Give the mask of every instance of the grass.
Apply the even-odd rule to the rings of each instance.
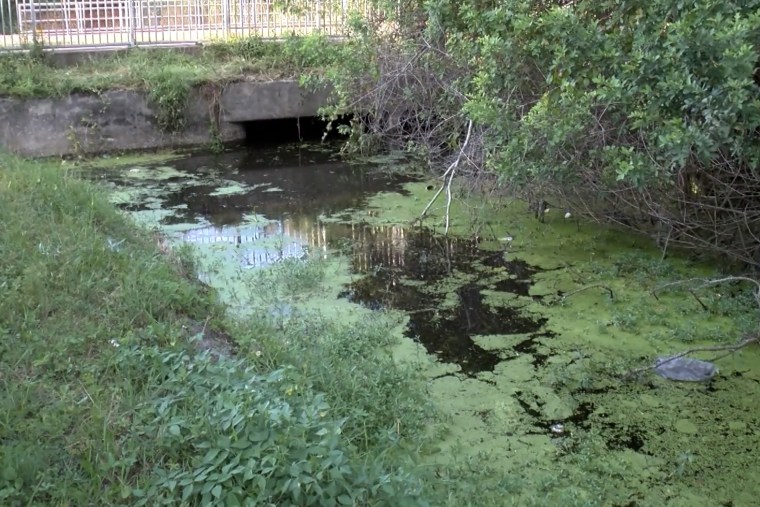
[[[74,66],[57,66],[41,51],[24,54],[0,54],[0,96],[28,98],[41,97],[60,97],[75,93],[99,94],[111,90],[145,90],[158,109],[157,118],[158,125],[167,132],[175,132],[183,128],[185,106],[192,88],[203,86],[212,94],[231,82],[254,79],[262,81],[291,78],[305,80],[330,64],[339,60],[343,50],[342,46],[323,36],[313,35],[300,37],[293,36],[279,42],[251,38],[205,46],[194,53],[156,49],[134,49],[103,58],[93,59]]]
[[[612,496],[636,469],[625,453],[608,453],[602,431],[575,432],[555,467],[526,468],[525,474],[501,468],[498,455],[472,456],[469,449],[453,448],[445,463],[426,462],[419,457],[436,450],[439,422],[419,373],[390,357],[399,321],[379,311],[357,324],[343,323],[287,304],[304,295],[317,292],[327,275],[322,261],[287,261],[253,279],[251,288],[261,294],[248,319],[231,321],[214,293],[195,282],[192,258],[184,251],[166,253],[151,234],[136,227],[104,200],[103,190],[77,179],[55,162],[35,162],[0,154],[0,254],[5,261],[0,265],[0,505],[338,505],[397,506],[600,505]],[[641,302],[616,286],[616,298],[585,294],[604,303],[594,310],[614,339],[668,325],[671,349],[708,338],[710,328],[671,324],[674,314],[692,315],[697,303],[678,294],[662,295],[662,306]],[[642,255],[621,254],[608,260],[588,281],[609,284],[627,274],[632,292],[653,288],[661,278],[681,275]],[[547,381],[565,391],[604,388],[609,371],[624,371],[608,364],[620,355],[593,356],[579,345],[568,368],[557,368]],[[716,315],[751,324],[754,300],[738,286],[699,294]],[[672,444],[673,475],[686,477],[699,465],[678,442]],[[670,387],[673,402],[662,406],[675,408],[698,395]],[[614,398],[635,399],[648,388],[632,384]],[[638,410],[621,414],[645,428],[651,414]],[[705,394],[692,405],[720,402],[720,397]],[[612,398],[590,394],[601,406]],[[659,437],[655,427],[647,433],[654,443]],[[610,403],[610,414],[622,412]],[[234,356],[217,355],[231,349]]]
[[[152,90],[162,83],[181,82],[189,87],[207,83],[222,83],[245,79],[269,80],[300,77],[305,73],[316,71],[340,57],[341,46],[326,37],[314,35],[302,37],[291,37],[280,42],[249,38],[226,43],[216,43],[205,46],[192,53],[173,50],[142,48],[134,49],[103,58],[94,59],[72,66],[57,66],[42,54],[0,54],[0,96],[31,97],[63,96],[75,92],[94,93],[115,89]]]
[[[193,268],[185,253],[164,254],[153,237],[129,222],[105,201],[100,190],[69,175],[61,166],[0,155],[0,204],[3,214],[0,236],[0,358],[0,504],[5,505],[427,505],[410,448],[430,415],[418,377],[395,364],[382,350],[389,342],[388,325],[380,320],[359,330],[314,315],[292,315],[285,327],[262,308],[255,320],[230,322],[214,294],[194,281]],[[201,343],[215,340],[237,350],[233,358],[202,350]]]

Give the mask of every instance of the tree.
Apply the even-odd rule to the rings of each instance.
[[[340,104],[345,109],[370,111],[362,131],[395,147],[411,147],[428,157],[434,167],[447,167],[456,150],[446,149],[462,145],[468,120],[475,122],[473,138],[468,142],[470,174],[489,174],[526,197],[554,193],[599,220],[610,220],[655,235],[662,246],[677,244],[724,253],[733,259],[758,265],[760,259],[760,89],[757,69],[760,34],[760,1],[699,0],[675,3],[666,1],[618,1],[440,0],[416,5],[416,13],[397,20],[400,27],[413,16],[426,18],[425,30],[385,32],[366,24],[352,43],[365,69],[369,60],[373,72],[335,74],[335,82],[343,97],[362,96],[364,101]]]

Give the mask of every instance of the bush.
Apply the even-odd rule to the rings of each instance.
[[[590,211],[590,215],[653,234],[661,245],[679,244],[703,251],[721,252],[736,260],[756,265],[760,260],[760,174],[756,171],[760,163],[760,90],[757,70],[760,57],[760,2],[721,2],[713,0],[690,2],[614,2],[610,1],[544,2],[525,0],[456,2],[443,0],[413,5],[427,16],[426,31],[410,35],[399,30],[387,36],[382,22],[357,34],[354,57],[335,71],[334,81],[344,108],[364,112],[414,112],[389,128],[388,114],[365,115],[361,130],[393,147],[406,146],[430,156],[435,170],[447,167],[465,139],[463,126],[471,119],[475,125],[466,158],[471,175],[491,174],[514,192],[534,200],[558,196],[566,206]]]
[[[194,357],[184,352],[161,352],[156,349],[129,349],[120,354],[120,370],[143,371],[152,369],[151,375],[163,379],[136,411],[140,416],[125,439],[141,439],[158,457],[139,489],[131,490],[139,505],[275,505],[279,506],[400,505],[424,505],[418,498],[420,484],[401,469],[388,473],[381,466],[356,462],[342,435],[345,420],[337,419],[322,394],[313,394],[298,387],[299,379],[290,368],[261,375],[239,362],[224,360],[214,363],[207,357]]]

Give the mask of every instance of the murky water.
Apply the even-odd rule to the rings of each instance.
[[[535,336],[549,334],[539,332],[546,320],[522,314],[518,309],[507,306],[491,306],[484,299],[481,290],[491,285],[501,292],[527,296],[531,277],[537,270],[521,261],[506,261],[502,251],[493,252],[479,249],[476,241],[436,236],[426,229],[414,229],[407,232],[404,250],[398,253],[400,262],[387,265],[376,250],[372,252],[370,265],[373,273],[353,283],[340,295],[371,308],[395,308],[409,313],[408,336],[419,341],[428,352],[438,357],[441,361],[458,365],[461,373],[471,376],[483,371],[493,371],[496,365],[504,360],[504,351],[497,352],[484,349],[473,341],[472,337],[478,335],[513,335],[533,333],[531,338],[521,341],[512,348],[515,353],[523,352]],[[443,282],[455,273],[470,275],[472,280],[452,290],[454,304],[446,306],[443,301],[448,295],[424,289]],[[501,268],[500,276],[484,281],[477,273],[488,268]],[[410,280],[421,281],[423,285],[404,284]]]
[[[720,375],[708,385],[685,386],[655,378],[624,384],[617,375],[622,367],[639,366],[655,355],[680,351],[691,344],[739,333],[737,313],[705,312],[690,299],[676,295],[652,299],[647,283],[666,272],[686,277],[704,274],[704,269],[673,260],[663,268],[659,253],[634,237],[550,217],[540,225],[519,207],[504,212],[488,207],[487,230],[507,231],[516,238],[510,245],[476,234],[454,234],[446,238],[426,227],[408,225],[433,194],[425,183],[411,183],[382,171],[340,163],[329,151],[287,148],[238,152],[217,156],[193,156],[156,164],[133,165],[96,173],[111,188],[113,201],[142,222],[158,228],[175,240],[193,244],[209,258],[203,280],[224,290],[231,309],[244,312],[246,295],[230,293],[233,278],[288,259],[315,256],[348,260],[351,276],[341,282],[325,306],[356,303],[371,311],[393,308],[409,315],[404,332],[411,350],[423,350],[431,396],[451,417],[450,433],[432,463],[451,461],[461,455],[485,455],[491,473],[520,478],[524,486],[512,490],[517,505],[750,505],[758,493],[754,451],[760,444],[760,420],[755,417],[760,376],[756,351],[724,360]],[[561,295],[600,281],[615,297],[602,290],[588,290],[562,301]],[[481,205],[455,210],[458,219]],[[460,220],[455,232],[466,232],[466,220]]]
[[[181,232],[183,240],[196,244],[222,242],[246,245],[242,256],[248,260],[250,266],[259,266],[284,257],[300,256],[309,248],[326,247],[328,242],[352,235],[347,229],[329,231],[320,218],[361,206],[366,196],[383,190],[400,191],[400,181],[335,161],[329,152],[290,148],[231,153],[219,156],[194,156],[175,160],[169,165],[145,165],[100,173],[117,190],[113,200],[139,220],[173,234]],[[279,252],[272,250],[271,245],[261,248],[254,246],[264,240],[277,238],[283,244]]]
[[[444,362],[459,365],[459,372],[469,376],[492,369],[504,359],[503,354],[486,350],[471,340],[474,335],[532,334],[514,346],[515,353],[527,351],[534,337],[550,335],[540,331],[545,320],[523,315],[515,308],[488,305],[481,294],[483,277],[495,290],[527,297],[531,278],[538,270],[519,260],[506,261],[502,252],[480,250],[476,241],[442,237],[423,227],[379,227],[348,219],[366,204],[367,198],[379,192],[405,193],[402,184],[410,180],[390,175],[385,171],[337,162],[330,152],[288,148],[249,151],[217,156],[196,156],[176,160],[169,165],[139,166],[102,174],[123,196],[122,208],[148,223],[152,222],[182,241],[197,245],[224,245],[226,263],[245,269],[265,266],[289,258],[302,258],[315,251],[342,253],[350,258],[353,273],[365,275],[345,288],[340,296],[373,309],[391,308],[409,312],[410,318],[406,334]],[[401,283],[405,280],[417,280],[429,286],[442,282],[456,272],[471,276],[473,280],[451,292],[456,303],[443,308],[443,295],[425,292],[422,287]],[[478,276],[487,270],[500,269],[500,276]],[[349,223],[340,223],[342,215]]]

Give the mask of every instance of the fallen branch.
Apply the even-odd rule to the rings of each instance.
[[[612,300],[614,298],[614,294],[611,288],[605,285],[601,284],[594,284],[575,290],[563,295],[561,299],[563,302],[567,298],[578,293],[594,288],[599,288],[607,292]]]
[[[751,344],[760,342],[760,335],[744,337],[738,343],[730,345],[692,348],[672,356],[668,356],[666,360],[647,366],[630,370],[622,378],[629,379],[634,376],[653,369],[690,354],[697,352],[722,351],[728,351],[707,361],[713,362],[732,354],[741,349]]]
[[[471,119],[468,123],[468,127],[465,139],[460,149],[458,156],[449,166],[442,176],[443,182],[441,186],[424,209],[420,215],[415,221],[420,221],[424,218],[431,207],[445,189],[447,194],[447,200],[445,218],[445,229],[444,234],[448,233],[450,221],[450,207],[452,198],[451,191],[451,186],[456,170],[459,165],[465,150],[470,140],[473,123]]]
[[[753,294],[758,305],[759,310],[760,308],[760,282],[756,279],[745,276],[730,276],[722,278],[709,280],[707,280],[700,278],[695,278],[673,282],[661,286],[656,288],[651,291],[652,295],[657,299],[657,293],[667,288],[697,282],[702,282],[695,287],[690,288],[689,291],[697,300],[703,308],[706,308],[704,304],[700,301],[694,293],[695,290],[699,290],[711,286],[726,283],[742,281],[754,284],[756,288]]]
[[[689,291],[705,311],[709,308],[700,300],[695,291],[708,287],[724,283],[739,282],[748,282],[756,285],[753,294],[758,305],[758,309],[760,309],[760,281],[746,276],[730,276],[721,278],[713,279],[694,278],[667,283],[650,291],[657,300],[657,293],[667,288],[689,284],[697,284],[686,289]],[[624,380],[690,354],[697,352],[726,351],[726,353],[716,356],[708,361],[713,362],[732,354],[750,344],[760,342],[760,334],[755,334],[757,335],[745,337],[735,344],[718,346],[692,348],[672,356],[661,362],[628,371],[623,377]]]

